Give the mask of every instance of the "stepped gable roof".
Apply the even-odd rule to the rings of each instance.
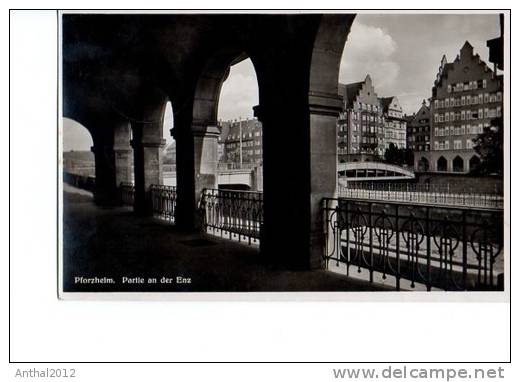
[[[382,108],[384,112],[388,111],[388,108],[392,102],[392,100],[395,98],[393,97],[380,97],[379,100],[381,104]]]
[[[344,103],[345,101],[348,107],[352,106],[363,85],[366,81],[362,81],[358,82],[347,84],[340,83],[338,87],[339,91],[339,95],[343,97]]]

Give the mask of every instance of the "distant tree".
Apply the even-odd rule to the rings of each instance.
[[[385,150],[384,157],[386,163],[393,164],[398,164],[399,160],[399,150],[395,144],[394,143],[390,143],[388,148]]]
[[[480,164],[473,170],[473,173],[488,175],[492,174],[503,175],[503,117],[492,119],[489,127],[485,127],[482,133],[473,140],[475,152],[480,156],[481,160]]]
[[[409,165],[413,165],[414,161],[413,150],[409,149],[398,148],[394,143],[390,143],[389,148],[385,150],[384,158],[386,163],[398,165],[402,166],[403,164]]]

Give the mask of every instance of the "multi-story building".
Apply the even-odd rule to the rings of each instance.
[[[414,155],[414,166],[416,171],[430,171],[428,158],[430,149],[430,109],[425,100],[423,100],[421,107],[417,112],[410,116],[406,116],[407,120],[407,147],[413,151]]]
[[[243,166],[258,165],[262,165],[262,124],[255,118],[250,119],[229,121],[221,123],[223,133],[225,133],[225,137],[220,138],[223,144],[223,148],[220,162],[226,167],[231,168],[239,168]]]
[[[340,162],[374,160],[376,160],[384,155],[384,124],[382,110],[380,103],[369,75],[367,75],[364,81],[348,84],[339,84],[339,93],[343,99],[343,109],[338,119],[338,158]]]
[[[174,141],[171,143],[165,148],[164,153],[163,160],[163,164],[173,164],[173,166],[176,162],[176,142]]]
[[[429,166],[430,170],[444,172],[469,172],[481,161],[474,149],[473,141],[494,118],[501,116],[503,105],[502,97],[503,81],[503,76],[497,75],[480,59],[479,55],[473,53],[473,47],[466,41],[453,63],[448,63],[445,56],[442,59],[438,74],[433,87],[431,104],[432,124],[430,132],[430,156]]]
[[[406,127],[406,121],[403,115],[403,111],[398,99],[395,95],[391,97],[386,97],[380,98],[380,103],[382,108],[384,124],[384,131],[385,135],[384,140],[384,145],[385,149],[389,149],[390,144],[394,144],[398,149],[406,149],[406,136],[407,132]]]

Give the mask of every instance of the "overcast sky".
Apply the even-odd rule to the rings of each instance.
[[[343,54],[339,81],[345,83],[362,81],[367,74],[371,75],[377,93],[380,97],[397,96],[407,115],[417,111],[423,99],[431,97],[431,90],[442,56],[446,54],[448,62],[452,62],[467,39],[484,61],[488,60],[487,40],[499,36],[499,18],[497,14],[447,15],[422,15],[360,14],[356,18],[352,26]],[[256,76],[251,60],[245,60],[231,68],[230,75],[223,85],[221,93],[218,114],[219,119],[249,118],[253,116],[252,107],[258,104],[258,89]],[[90,136],[81,126],[77,126],[69,120],[64,121],[64,150],[88,150],[92,144]],[[168,143],[172,140],[168,131],[172,127],[173,115],[168,107],[165,117],[164,137]]]

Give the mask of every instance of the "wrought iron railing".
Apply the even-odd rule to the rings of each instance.
[[[133,184],[132,183],[122,182],[119,187],[120,196],[121,204],[127,206],[133,206],[134,204],[135,192],[135,188]]]
[[[351,199],[323,199],[323,214],[327,253],[325,257],[328,269],[344,272],[347,276],[360,277],[369,281],[394,284],[396,290],[409,289],[477,290],[503,290],[504,257],[503,252],[503,211],[496,209],[467,209],[387,202],[375,202]]]
[[[250,244],[258,244],[260,239],[260,234],[263,221],[263,194],[260,192],[236,191],[211,189],[205,189],[202,193],[200,207],[203,217],[203,222],[206,232],[228,238],[247,242]]]
[[[472,193],[455,193],[447,191],[442,187],[432,187],[431,190],[427,187],[420,185],[413,184],[407,185],[400,184],[395,187],[389,184],[383,185],[374,185],[374,187],[369,187],[357,186],[351,183],[346,187],[339,186],[338,191],[338,196],[343,198],[366,199],[370,200],[393,201],[406,203],[437,204],[451,206],[481,207],[490,208],[503,208],[503,196],[498,194]]]
[[[151,198],[153,215],[158,218],[171,222],[175,222],[176,192],[176,187],[171,186],[159,185],[152,185],[150,189]]]

